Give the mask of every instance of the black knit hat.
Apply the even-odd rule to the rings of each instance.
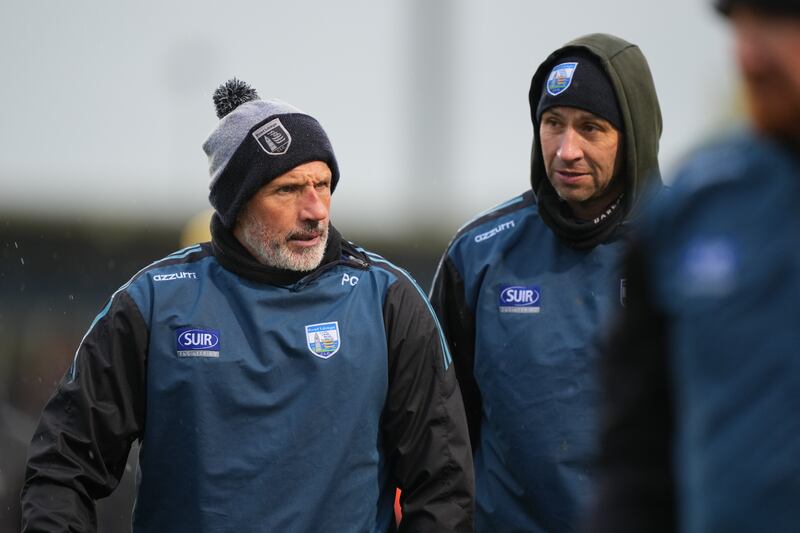
[[[211,178],[209,200],[226,227],[233,228],[240,210],[262,186],[299,165],[313,161],[324,161],[332,172],[331,191],[335,189],[339,176],[338,165],[329,139],[317,120],[294,107],[278,100],[261,100],[254,89],[234,78],[222,85],[215,91],[213,99],[220,122],[204,143],[203,148],[208,157]]]
[[[536,112],[536,121],[540,123],[543,112],[552,107],[561,106],[575,107],[592,113],[607,120],[618,130],[623,130],[623,120],[614,89],[606,73],[593,56],[587,54],[566,56],[556,59],[550,73],[544,84]]]
[[[797,0],[715,0],[714,5],[719,12],[725,15],[729,15],[734,6],[745,6],[761,12],[796,16],[800,16],[800,2]]]

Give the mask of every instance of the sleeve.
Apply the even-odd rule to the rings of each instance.
[[[480,426],[482,415],[482,400],[474,375],[475,321],[473,310],[467,305],[463,280],[449,256],[445,255],[434,279],[430,296],[431,302],[438,317],[453,359],[456,375],[463,399],[469,430],[472,449],[476,450],[480,441]]]
[[[108,496],[116,487],[123,473],[131,444],[142,434],[145,415],[145,357],[148,340],[147,328],[136,305],[126,292],[121,291],[114,296],[92,325],[80,345],[74,361],[55,393],[45,406],[30,445],[25,478],[21,498],[22,532],[96,531],[95,500]]]
[[[424,294],[410,280],[400,279],[390,287],[384,303],[384,316],[389,352],[389,388],[387,402],[383,415],[384,443],[396,483],[401,490],[402,519],[398,531],[419,532],[467,532],[473,530],[474,501],[474,480],[471,450],[461,396],[444,339],[435,317]]]
[[[654,306],[647,282],[644,250],[635,244],[625,259],[625,270],[628,299],[625,308],[603,350],[601,357],[601,378],[605,402],[602,411],[597,497],[590,511],[587,530],[593,533],[656,532],[675,531],[677,527],[672,466],[673,418],[668,357],[668,324],[666,316]]]

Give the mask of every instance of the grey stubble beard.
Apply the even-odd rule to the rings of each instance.
[[[329,232],[329,226],[327,222],[322,223],[309,221],[304,226],[286,234],[282,234],[272,229],[260,219],[248,213],[242,219],[243,229],[242,234],[243,244],[260,263],[276,268],[287,270],[303,272],[312,271],[320,265],[326,248]],[[309,233],[313,231],[321,231],[320,242],[316,245],[296,253],[288,248],[288,240],[295,234]]]

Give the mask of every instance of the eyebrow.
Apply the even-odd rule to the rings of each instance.
[[[279,183],[277,179],[270,182],[268,185],[274,187],[294,186],[303,185],[307,182],[307,177],[303,176],[295,177],[290,175],[284,177]],[[322,177],[311,177],[310,179],[315,183],[322,181],[331,181],[333,177],[327,175]]]
[[[585,110],[577,108],[573,108],[577,111],[576,119],[584,121],[590,120],[595,121],[603,121],[608,122],[607,120],[595,114]],[[542,115],[542,117],[546,116],[549,113],[563,119],[566,115],[561,111],[556,109],[556,108],[552,108],[545,111]]]
[[[559,116],[559,117],[563,117],[563,113],[559,111],[556,110],[556,108],[551,108],[546,110],[542,113],[542,117],[543,117],[549,114]]]

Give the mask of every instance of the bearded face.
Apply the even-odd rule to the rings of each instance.
[[[313,270],[322,262],[328,238],[330,198],[331,194],[331,171],[325,162],[313,161],[298,166],[264,185],[248,202],[240,213],[234,233],[243,246],[262,264],[282,269],[305,272]]]
[[[281,230],[268,225],[260,218],[255,216],[251,213],[246,213],[241,222],[243,226],[243,244],[260,263],[282,269],[304,272],[314,270],[321,262],[324,254],[328,236],[328,222],[308,221],[300,223],[300,227],[293,228],[288,230]],[[289,244],[298,241],[314,242],[309,246],[298,249]]]

